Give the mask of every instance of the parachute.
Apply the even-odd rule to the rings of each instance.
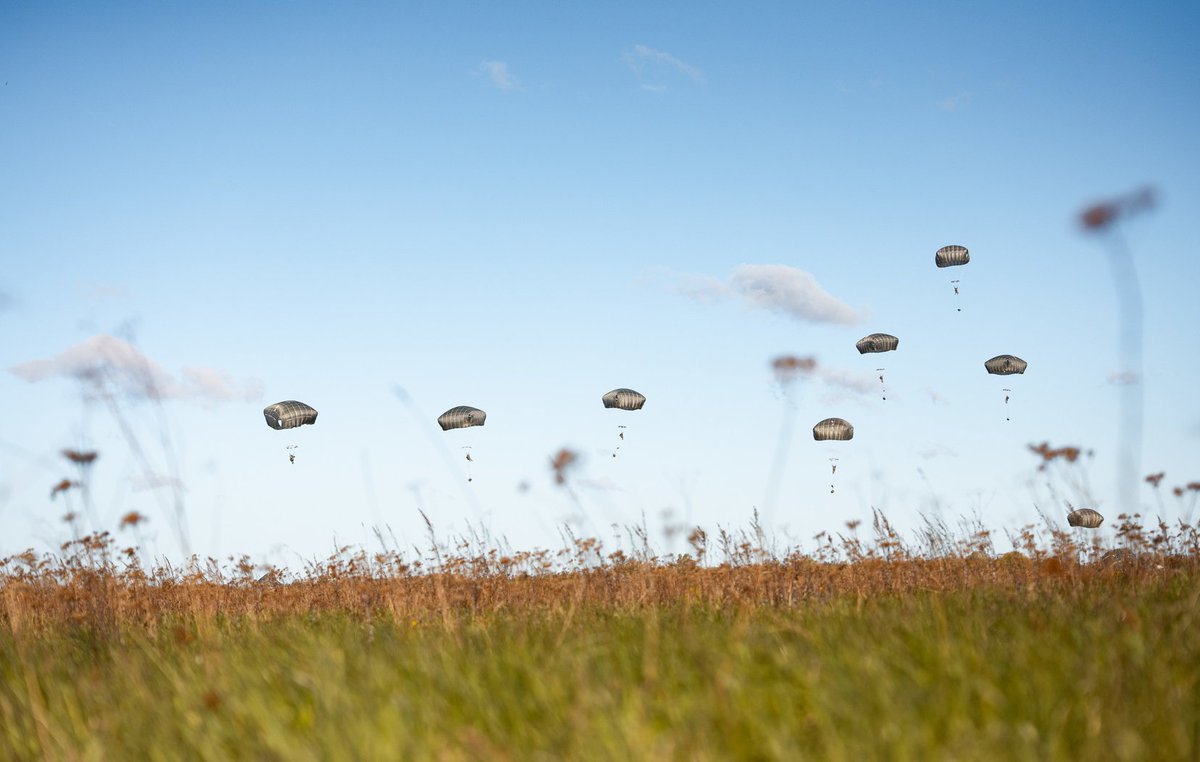
[[[935,263],[937,267],[941,268],[966,265],[970,260],[969,250],[965,247],[960,245],[949,245],[938,249],[935,253]],[[958,299],[960,291],[960,280],[956,279],[951,281],[956,299],[956,311],[961,312],[961,306],[958,306]]]
[[[969,250],[965,247],[960,245],[950,245],[942,247],[935,252],[935,263],[937,267],[941,268],[966,265],[970,260]]]
[[[984,362],[985,368],[989,374],[998,375],[1002,375],[1023,374],[1027,368],[1028,363],[1020,358],[1012,355],[1005,354],[996,356]]]
[[[1072,511],[1068,513],[1067,518],[1068,524],[1073,527],[1080,527],[1092,529],[1098,528],[1102,523],[1104,519],[1102,515],[1094,509],[1086,508]]]
[[[879,333],[873,333],[862,338],[856,343],[856,347],[861,354],[870,353],[879,353],[896,350],[898,346],[898,338],[889,334]]]
[[[280,430],[296,428],[302,425],[313,425],[317,419],[318,411],[307,404],[293,400],[288,400],[272,404],[263,409],[263,413],[267,423],[272,429]]]
[[[813,428],[813,436],[815,441],[824,441],[828,440],[845,441],[853,439],[854,427],[847,421],[840,418],[828,418],[817,423]]]
[[[646,397],[637,391],[626,388],[618,388],[608,392],[602,396],[602,401],[605,408],[616,408],[629,411],[641,410],[646,401]]]
[[[641,410],[646,401],[646,397],[637,391],[627,388],[616,388],[602,395],[602,402],[605,408],[614,408],[629,411]],[[618,438],[623,442],[625,438],[624,430],[628,426],[618,425]],[[619,444],[612,454],[613,459],[617,457],[617,451],[621,450]]]
[[[437,421],[443,431],[484,425],[486,418],[486,413],[480,409],[468,406],[455,406],[438,417]]]

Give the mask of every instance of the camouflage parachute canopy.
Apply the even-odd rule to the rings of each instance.
[[[1002,375],[1023,374],[1027,367],[1028,363],[1020,358],[1012,355],[1005,354],[997,356],[985,361],[985,368],[989,374]]]
[[[896,350],[898,346],[898,338],[892,335],[881,333],[874,333],[860,339],[856,344],[856,347],[861,354],[870,353],[878,353]]]
[[[457,406],[448,410],[438,417],[437,421],[444,431],[454,429],[485,425],[486,413],[480,409],[468,406]]]
[[[281,430],[295,428],[307,424],[314,424],[318,414],[317,410],[307,404],[293,400],[286,400],[267,406],[263,411],[267,424],[274,429]]]
[[[1068,524],[1073,527],[1093,528],[1098,528],[1104,520],[1102,515],[1094,509],[1086,508],[1072,511],[1068,513],[1067,518]]]
[[[966,247],[959,245],[948,245],[937,250],[935,254],[935,264],[940,268],[965,265],[970,261],[969,251]]]
[[[813,434],[814,440],[821,441],[830,440],[845,441],[852,440],[854,433],[853,426],[846,420],[839,418],[828,418],[817,423],[813,428]]]
[[[608,392],[601,397],[605,408],[617,408],[623,410],[633,411],[641,409],[646,401],[646,397],[640,393],[634,390],[626,388],[618,388]]]

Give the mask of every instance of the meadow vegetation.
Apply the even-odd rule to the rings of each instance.
[[[193,561],[183,568],[143,564],[136,549],[120,550],[106,533],[81,537],[51,556],[29,552],[0,561],[0,759],[1000,759],[1197,759],[1200,746],[1200,531],[1185,522],[1144,526],[1140,516],[1120,516],[1105,543],[1082,531],[1028,526],[1009,537],[1016,550],[998,554],[986,529],[929,522],[912,538],[903,537],[878,513],[872,525],[823,534],[809,551],[775,548],[760,527],[690,535],[691,552],[671,556],[653,551],[644,529],[633,529],[631,549],[608,550],[597,540],[567,536],[562,549],[506,553],[479,535],[440,541],[431,528],[427,548],[405,552],[381,539],[379,552],[349,547],[297,573],[257,568],[247,559]]]

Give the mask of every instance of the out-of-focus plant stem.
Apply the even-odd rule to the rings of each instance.
[[[1144,396],[1142,375],[1143,303],[1139,280],[1131,252],[1123,236],[1116,229],[1108,232],[1108,257],[1118,298],[1118,352],[1121,379],[1118,430],[1118,489],[1122,510],[1131,513],[1136,512],[1142,441],[1143,400]]]

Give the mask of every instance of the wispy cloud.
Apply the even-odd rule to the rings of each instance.
[[[972,92],[963,92],[958,94],[949,96],[937,102],[937,107],[942,110],[949,112],[955,112],[964,108],[970,103],[974,96]]]
[[[814,374],[827,385],[843,390],[861,394],[876,393],[878,380],[873,376],[840,368],[818,365]]]
[[[253,401],[262,397],[262,384],[254,380],[239,382],[223,371],[205,367],[187,367],[182,369],[182,378],[177,378],[130,343],[107,334],[98,334],[50,358],[29,361],[11,367],[9,372],[29,382],[36,382],[55,377],[70,378],[93,385],[100,390],[120,393],[139,399],[191,398],[217,402],[238,400]]]
[[[636,75],[643,89],[654,92],[661,92],[667,89],[667,80],[673,76],[682,75],[695,83],[704,83],[703,73],[697,68],[666,52],[638,44],[623,53],[622,59]]]
[[[715,305],[723,301],[731,296],[729,287],[724,281],[712,276],[694,275],[676,276],[672,284],[672,289],[692,300],[709,305]]]
[[[521,90],[520,82],[509,72],[507,63],[502,61],[485,60],[480,63],[477,72],[493,85],[503,91]]]
[[[939,457],[957,457],[957,453],[952,449],[940,443],[936,443],[926,447],[917,453],[923,459],[927,460]]]
[[[579,485],[585,489],[608,492],[619,491],[625,491],[617,483],[610,478],[601,476],[603,477],[585,478],[578,481]]]
[[[256,380],[238,381],[225,371],[207,367],[183,367],[182,372],[182,396],[197,397],[214,401],[254,401],[261,398],[263,391],[261,382]]]
[[[837,401],[845,399],[848,392],[859,395],[874,394],[877,390],[875,377],[865,373],[822,364],[810,357],[783,356],[775,359],[771,364],[776,380],[786,389],[795,381],[807,382],[810,378],[819,381],[832,390],[824,399],[828,401]]]
[[[735,268],[725,282],[710,276],[689,276],[675,284],[675,290],[694,300],[710,304],[729,299],[735,300],[750,308],[780,313],[805,322],[852,324],[861,320],[861,314],[825,290],[810,272],[783,264],[743,264]]]

